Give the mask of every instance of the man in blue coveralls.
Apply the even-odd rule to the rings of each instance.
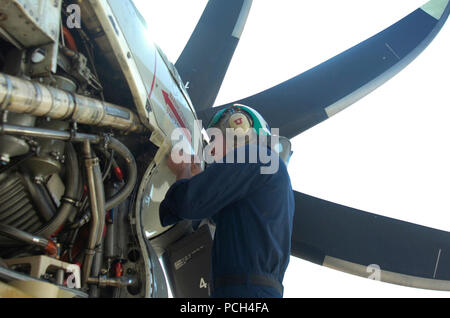
[[[245,134],[250,128],[257,131],[258,139],[263,135],[270,135],[269,127],[259,113],[249,107],[241,105],[234,105],[217,113],[209,125],[222,131],[223,141],[217,142],[213,152],[215,162],[202,171],[197,166],[189,163],[176,163],[171,156],[168,160],[168,166],[178,179],[169,190],[160,206],[160,219],[163,226],[174,224],[184,219],[195,220],[212,219],[216,226],[214,241],[212,251],[212,297],[226,298],[247,297],[261,298],[265,297],[278,298],[283,297],[283,278],[289,262],[294,211],[294,197],[286,165],[281,161],[275,170],[267,173],[268,163],[262,158],[269,154],[274,161],[279,159],[278,154],[274,155],[271,149],[247,135],[244,143],[236,142],[234,138],[232,143],[226,142],[225,137],[230,130]],[[239,151],[245,154],[245,162],[240,161]]]

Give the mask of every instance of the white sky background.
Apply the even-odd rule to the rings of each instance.
[[[426,50],[402,72],[372,93],[342,112],[293,139],[294,154],[289,169],[294,189],[324,199],[363,210],[443,230],[450,232],[450,103],[448,94],[450,62],[450,21],[442,30]],[[303,1],[299,0],[254,0],[248,21],[216,102],[217,106],[264,90],[307,70],[372,36],[405,16],[427,1],[421,0],[376,0],[371,1],[349,0],[336,1],[328,0]],[[286,297],[449,297],[450,293],[421,290],[377,282],[332,270],[292,257],[284,282]],[[147,20],[153,38],[174,63],[178,58],[206,5],[207,0],[134,0]]]

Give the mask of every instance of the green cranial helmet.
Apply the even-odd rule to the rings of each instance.
[[[271,134],[270,127],[261,115],[255,110],[247,106],[238,104],[235,104],[216,113],[207,128],[215,127],[224,128],[231,128],[236,129],[240,128],[246,131],[251,128],[255,129],[257,134],[262,135],[270,136]]]
[[[275,142],[267,142],[266,146],[268,146],[279,155],[279,156],[287,165],[292,154],[291,147],[291,143],[289,139],[281,136],[273,135],[268,124],[258,112],[250,107],[239,104],[235,104],[217,112],[209,124],[208,128],[216,127],[225,132],[227,128],[237,129],[241,128],[245,134],[249,130],[247,129],[253,128],[258,135],[265,136]]]

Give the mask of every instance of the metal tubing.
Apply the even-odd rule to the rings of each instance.
[[[88,283],[97,285],[99,287],[112,287],[121,288],[131,286],[135,284],[136,284],[136,280],[134,278],[122,277],[113,278],[109,278],[102,276],[98,278],[95,278],[91,277],[88,279]]]
[[[116,207],[110,210],[107,210],[109,214],[109,218],[107,218],[108,222],[107,221],[106,235],[104,241],[104,254],[107,259],[112,259],[117,257],[118,255],[116,252],[116,241],[117,233],[116,226],[117,222],[116,218],[119,207]],[[105,194],[110,197],[117,192],[118,185],[115,183],[111,183],[110,186],[105,189]],[[109,161],[112,162],[112,160]]]
[[[103,256],[103,236],[105,225],[105,198],[104,189],[101,171],[99,164],[94,170],[94,175],[96,190],[97,205],[99,222],[96,242],[95,253],[91,270],[90,275],[92,277],[97,277],[100,273]],[[99,292],[98,288],[94,286],[90,291],[90,297],[99,297]]]
[[[48,86],[35,82],[0,73],[0,110],[7,110],[16,113],[23,113],[41,117],[47,117],[60,120],[71,120],[83,124],[108,127],[128,132],[143,132],[147,130],[141,123],[138,116],[129,109],[95,99],[75,94]]]
[[[101,242],[104,227],[105,217],[105,203],[104,192],[99,162],[98,158],[94,157],[91,148],[89,141],[85,141],[83,145],[83,152],[85,164],[88,190],[91,211],[90,232],[85,258],[83,265],[83,284],[85,288],[90,276],[96,248]]]
[[[94,135],[79,133],[73,133],[40,128],[28,127],[14,125],[0,124],[0,134],[23,135],[42,138],[46,138],[79,142],[100,143],[104,138]],[[124,187],[116,194],[105,203],[105,210],[109,210],[123,202],[131,193],[134,188],[137,178],[137,166],[134,157],[128,149],[128,148],[116,139],[111,137],[109,140],[109,146],[114,152],[122,157],[126,163],[127,175],[127,181]]]
[[[99,218],[97,206],[95,179],[94,178],[94,169],[95,161],[91,158],[92,154],[90,145],[88,141],[85,141],[83,147],[83,154],[85,158],[85,163],[87,182],[88,193],[90,201],[91,213],[89,237],[85,253],[85,256],[83,264],[83,268],[82,279],[83,287],[87,287],[87,282],[90,274],[95,253],[95,249],[97,237],[98,228],[99,224]]]
[[[34,137],[40,138],[61,140],[65,141],[82,142],[86,140],[90,141],[92,143],[99,143],[102,139],[96,135],[74,132],[63,131],[47,129],[43,128],[30,127],[15,125],[4,124],[0,124],[0,134]]]

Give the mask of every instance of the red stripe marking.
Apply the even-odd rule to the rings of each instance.
[[[156,78],[157,61],[157,52],[155,52],[155,57],[154,68],[154,72],[151,88],[150,92],[148,96],[149,101],[151,97],[153,92],[155,82]]]
[[[188,133],[189,131],[186,126],[181,117],[177,111],[169,95],[166,91],[162,90],[163,95],[166,103],[169,107],[175,116],[178,122],[181,127],[187,130],[187,133],[185,130],[184,133],[189,140],[189,141],[192,145],[192,142],[190,134]]]

